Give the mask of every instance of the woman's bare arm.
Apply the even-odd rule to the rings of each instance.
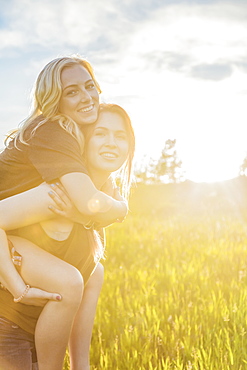
[[[65,175],[60,178],[61,183],[67,192],[70,198],[75,205],[78,209],[80,213],[90,216],[93,220],[93,221],[101,223],[103,222],[109,224],[115,221],[116,219],[125,217],[128,211],[127,202],[123,200],[117,200],[105,194],[97,189],[92,182],[90,178],[86,175],[82,173],[71,173]]]
[[[86,175],[82,173],[72,173],[62,176],[61,182],[67,192],[69,197],[81,214],[81,223],[85,220],[85,224],[90,219],[98,223],[109,224],[113,223],[116,219],[124,218],[127,213],[127,203],[123,200],[116,200],[100,191],[94,186],[90,178]],[[37,187],[5,199],[0,201],[0,229],[9,230],[26,226],[56,217],[56,215],[49,208],[51,205],[51,197],[48,195],[52,188],[47,184],[43,184]],[[73,221],[73,209],[68,217]],[[54,189],[56,194],[57,188]]]
[[[49,205],[51,204],[51,199],[48,193],[51,189],[49,185],[43,183],[42,185],[11,197],[5,199],[0,201],[0,228],[5,230],[9,230],[22,227],[56,217],[49,209]]]

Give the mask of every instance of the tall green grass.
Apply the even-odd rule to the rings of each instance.
[[[105,262],[105,280],[97,311],[91,349],[91,370],[105,369],[112,370],[166,370],[170,369],[199,370],[247,370],[247,224],[243,217],[236,217],[236,213],[221,213],[207,212],[194,214],[179,212],[164,216],[159,213],[138,211],[130,214],[124,223],[111,226],[107,231],[107,258]]]

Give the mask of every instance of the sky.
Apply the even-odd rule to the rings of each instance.
[[[0,131],[1,147],[6,133],[17,126],[28,114],[30,107],[30,93],[36,77],[46,63],[57,57],[76,53],[82,55],[92,63],[97,78],[103,91],[100,101],[121,104],[129,114],[135,130],[137,143],[136,156],[136,166],[146,161],[158,159],[167,139],[176,139],[177,154],[182,163],[186,178],[198,182],[222,181],[238,176],[240,167],[247,153],[247,108],[247,1],[243,0],[186,0],[103,0],[0,0],[0,79],[1,83],[0,96]]]

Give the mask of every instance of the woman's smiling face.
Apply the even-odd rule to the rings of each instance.
[[[129,151],[129,140],[125,125],[124,119],[117,112],[102,111],[100,114],[96,124],[86,146],[86,154],[87,166],[90,172],[94,172],[96,171],[110,173],[118,170],[123,165],[127,158]]]
[[[68,67],[64,68],[61,74],[62,90],[63,88],[62,95],[59,105],[59,112],[68,116],[74,120],[78,125],[85,125],[90,124],[96,121],[98,115],[99,101],[99,95],[92,78],[88,71],[80,65],[74,65],[76,66]]]

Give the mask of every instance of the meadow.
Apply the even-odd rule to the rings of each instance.
[[[166,370],[170,369],[191,370],[247,370],[247,216],[244,196],[231,184],[227,187],[195,187],[190,184],[147,186],[140,186],[134,191],[130,205],[131,212],[123,224],[117,224],[107,229],[107,258],[103,263],[105,267],[105,280],[97,311],[91,349],[91,370]],[[68,358],[63,369],[69,369]]]

